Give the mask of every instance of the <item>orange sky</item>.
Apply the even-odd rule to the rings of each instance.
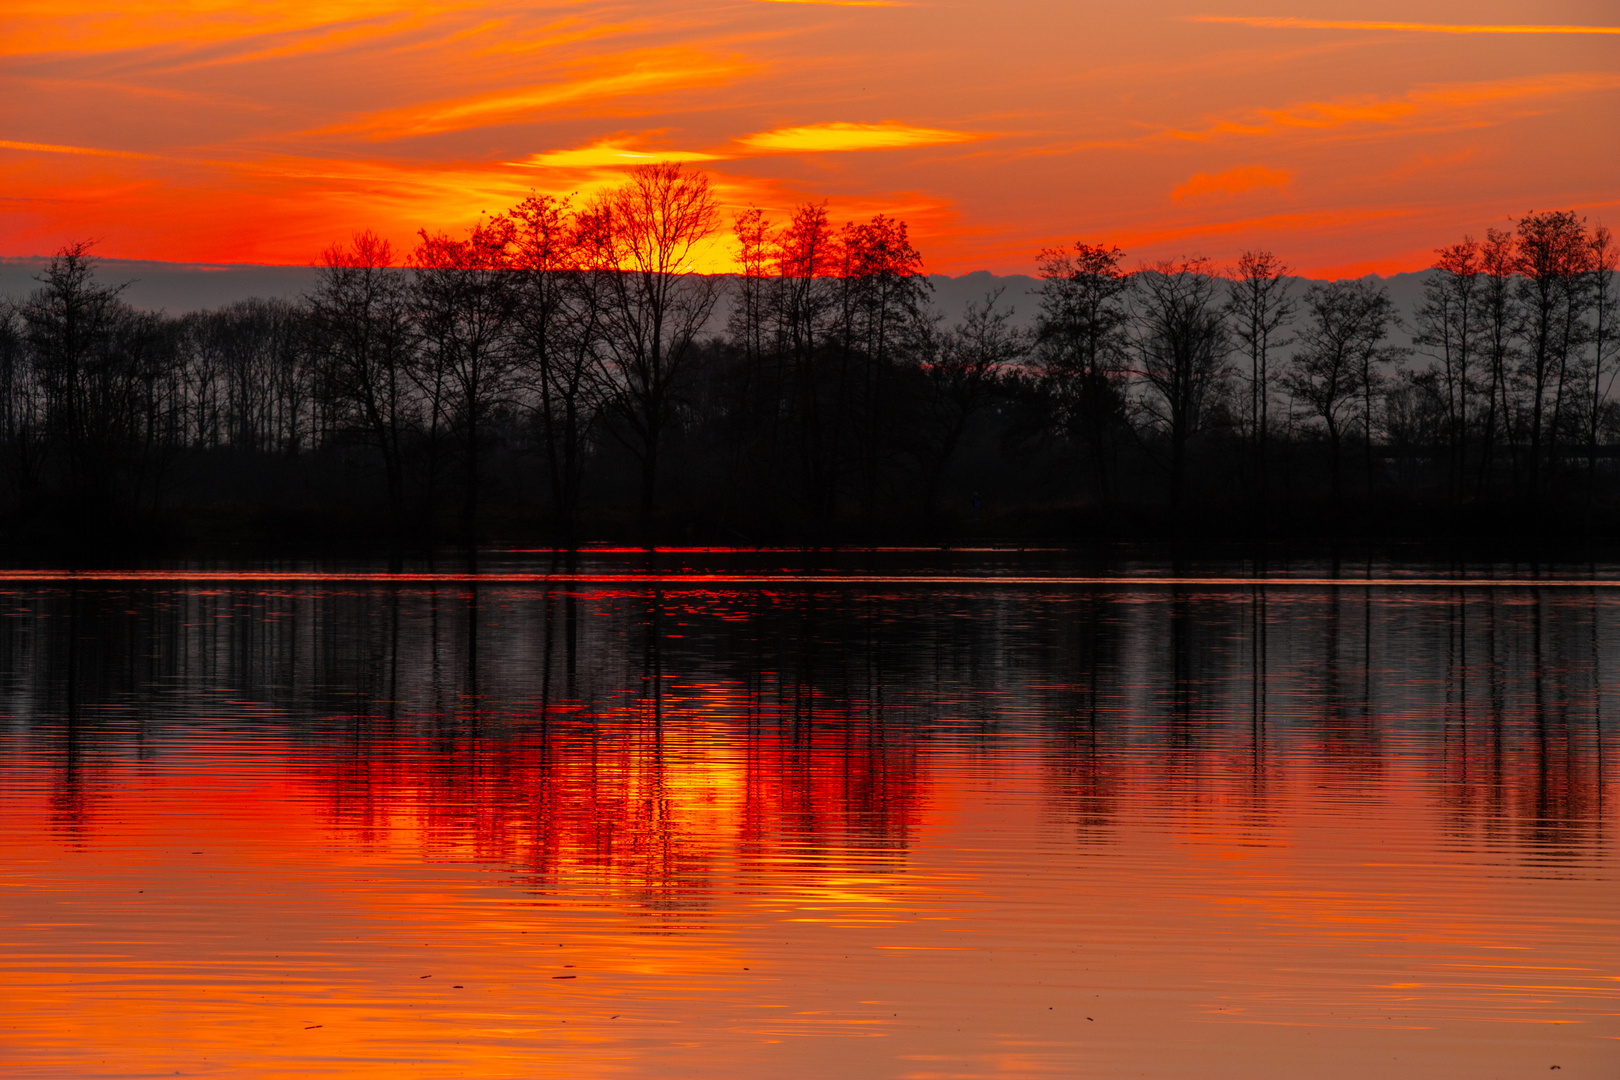
[[[1421,268],[1433,247],[1531,210],[1576,207],[1592,218],[1620,218],[1620,156],[1614,120],[1620,100],[1620,16],[1603,0],[1409,0],[1372,3],[1046,0],[753,0],[615,3],[484,0],[7,0],[0,51],[0,255],[46,254],[72,239],[95,238],[104,257],[308,264],[325,245],[369,226],[407,246],[417,228],[457,228],[516,203],[530,188],[562,194],[611,183],[622,164],[673,156],[711,171],[730,210],[758,203],[780,218],[795,201],[829,199],[836,220],[883,211],[907,220],[932,272],[1030,272],[1037,248],[1081,238],[1119,243],[1135,259],[1202,253],[1224,261],[1246,246],[1268,246],[1311,275]]]

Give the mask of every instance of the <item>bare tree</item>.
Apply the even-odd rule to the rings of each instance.
[[[737,262],[740,270],[728,323],[729,338],[742,354],[731,420],[738,436],[732,444],[731,470],[736,477],[750,476],[760,491],[778,494],[777,472],[783,418],[780,398],[784,387],[784,358],[773,333],[784,289],[778,272],[780,261],[779,232],[756,206],[738,215],[734,223]]]
[[[1399,318],[1385,286],[1364,288],[1363,333],[1356,358],[1359,368],[1358,384],[1361,398],[1360,420],[1363,437],[1363,459],[1365,471],[1365,489],[1370,497],[1376,485],[1376,466],[1374,450],[1376,420],[1384,411],[1379,406],[1382,389],[1387,380],[1387,368],[1398,366],[1406,358],[1407,350],[1383,344],[1391,328],[1399,324]]]
[[[1487,403],[1481,434],[1480,491],[1490,488],[1499,431],[1507,435],[1516,483],[1517,461],[1517,427],[1514,422],[1509,394],[1512,366],[1517,355],[1515,339],[1521,319],[1518,302],[1513,289],[1514,255],[1512,234],[1489,228],[1480,252],[1481,306],[1482,361],[1487,367]]]
[[[0,452],[6,456],[2,468],[13,499],[19,502],[29,500],[38,489],[40,478],[42,422],[43,405],[27,348],[24,327],[17,305],[6,299],[0,299]]]
[[[391,244],[368,230],[356,234],[348,246],[332,245],[322,254],[316,285],[306,302],[312,340],[323,389],[335,423],[373,448],[383,461],[392,541],[397,547],[405,531],[405,441],[416,418],[408,371],[412,370],[415,341],[409,285],[403,271],[395,266]]]
[[[613,246],[607,220],[599,215],[574,213],[566,200],[533,194],[507,216],[513,225],[513,267],[517,274],[518,301],[515,326],[518,365],[531,392],[552,494],[553,513],[564,543],[572,550],[578,542],[578,521],[589,436],[598,411],[600,342],[608,295],[603,276],[610,273]]]
[[[411,371],[437,418],[442,409],[459,444],[464,472],[461,533],[470,550],[476,539],[482,462],[486,451],[489,421],[507,400],[513,357],[511,330],[517,295],[508,257],[513,228],[507,220],[497,219],[476,226],[465,241],[423,231],[413,258],[412,301],[421,344]]]
[[[930,520],[936,516],[939,486],[972,417],[992,401],[1002,375],[1029,354],[1033,334],[1010,323],[1016,309],[998,306],[1003,291],[1001,287],[987,294],[982,304],[968,303],[963,321],[946,332],[932,356],[924,361],[921,368],[927,379],[928,395],[924,405],[926,424],[922,446],[925,465],[923,512]]]
[[[1345,280],[1311,285],[1306,298],[1307,321],[1298,334],[1299,347],[1286,381],[1298,400],[1306,405],[1309,417],[1320,420],[1329,444],[1331,487],[1334,504],[1340,506],[1343,500],[1342,446],[1345,433],[1353,431],[1358,403],[1365,411],[1368,391],[1365,383],[1378,358],[1389,324],[1391,303],[1382,287],[1365,280]],[[1360,418],[1365,429],[1371,422],[1365,413]]]
[[[768,460],[751,462],[751,472],[773,478],[777,459],[796,482],[782,486],[797,493],[802,511],[818,534],[831,526],[848,494],[871,517],[880,479],[899,475],[888,467],[916,459],[916,447],[899,436],[909,398],[902,389],[917,385],[915,370],[932,357],[937,338],[923,309],[929,288],[904,223],[880,215],[865,223],[832,228],[824,202],[799,206],[786,224],[773,229],[757,209],[740,216],[735,227],[743,273],[730,324],[731,340],[741,355],[739,411],[752,442]]]
[[[127,437],[134,372],[125,332],[133,313],[119,296],[122,289],[98,284],[88,242],[64,246],[37,279],[41,283],[22,307],[21,317],[40,393],[47,453],[59,463],[67,506],[75,516],[106,508],[116,493],[113,472],[119,464],[121,444]]]
[[[672,162],[635,167],[626,183],[602,197],[592,210],[607,217],[613,241],[613,285],[605,355],[611,432],[637,457],[641,468],[640,519],[644,536],[650,539],[663,434],[674,418],[675,398],[694,351],[693,345],[708,321],[718,298],[718,280],[696,273],[690,262],[697,248],[718,226],[719,216],[708,178]]]
[[[1609,401],[1614,379],[1620,364],[1620,337],[1616,327],[1617,272],[1620,268],[1620,253],[1616,250],[1611,231],[1600,223],[1591,235],[1588,267],[1591,281],[1587,291],[1591,305],[1593,320],[1591,330],[1592,356],[1589,372],[1590,384],[1583,425],[1587,449],[1588,505],[1593,501],[1595,490],[1597,449],[1605,403]]]
[[[1528,480],[1531,499],[1540,497],[1544,462],[1544,443],[1556,447],[1570,359],[1580,344],[1579,335],[1590,251],[1582,222],[1572,211],[1528,215],[1519,222],[1515,268],[1519,276],[1518,294],[1524,313],[1521,335],[1525,346],[1523,372],[1530,398]]]
[[[1229,339],[1220,304],[1220,283],[1207,259],[1195,257],[1157,263],[1135,276],[1140,299],[1133,305],[1133,341],[1143,380],[1150,391],[1144,406],[1170,441],[1171,505],[1179,510],[1184,498],[1189,444],[1205,428],[1209,415],[1208,409],[1233,371],[1228,363]]]
[[[1271,357],[1274,350],[1287,347],[1292,341],[1284,332],[1296,314],[1297,304],[1291,293],[1287,267],[1271,251],[1243,251],[1235,268],[1229,272],[1230,284],[1225,310],[1237,350],[1249,356],[1249,414],[1256,481],[1257,502],[1264,507],[1268,495],[1269,441],[1270,435]]]
[[[837,300],[840,295],[837,269],[840,252],[824,203],[807,203],[798,208],[789,222],[773,236],[776,277],[774,313],[776,352],[787,362],[787,409],[796,446],[799,491],[813,528],[820,533],[835,516],[846,454],[846,437],[856,409],[851,384],[853,376],[847,339],[834,364],[828,345],[837,328]]]
[[[1439,365],[1440,392],[1447,443],[1447,479],[1449,496],[1453,504],[1461,498],[1467,467],[1468,408],[1475,381],[1472,368],[1481,332],[1480,295],[1480,245],[1471,237],[1465,237],[1462,242],[1437,250],[1437,258],[1416,315],[1415,345],[1427,351]]]
[[[761,209],[753,207],[735,217],[733,230],[737,245],[737,262],[740,270],[734,303],[730,315],[728,329],[733,340],[741,345],[749,373],[756,383],[759,369],[769,348],[767,337],[767,323],[771,312],[772,272],[777,259],[775,230]]]
[[[1058,423],[1071,439],[1088,448],[1098,497],[1105,503],[1114,500],[1114,478],[1118,443],[1125,428],[1125,397],[1128,309],[1125,302],[1131,278],[1119,267],[1124,254],[1117,248],[1076,242],[1071,249],[1044,249],[1037,257],[1042,284],[1041,309],[1036,325],[1036,358],[1046,389],[1058,411]]]
[[[921,255],[911,244],[906,223],[880,214],[865,223],[847,223],[838,234],[837,276],[842,287],[840,335],[843,345],[845,371],[858,370],[857,395],[840,394],[843,409],[857,405],[864,421],[856,426],[855,449],[860,459],[863,484],[862,506],[868,521],[877,510],[879,473],[893,446],[895,395],[891,392],[892,370],[911,357],[903,356],[908,339],[916,337],[926,319],[925,308],[931,287],[923,273]]]

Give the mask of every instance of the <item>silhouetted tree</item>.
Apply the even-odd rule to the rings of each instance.
[[[1271,251],[1244,251],[1229,276],[1231,282],[1225,308],[1235,347],[1249,357],[1249,418],[1256,482],[1257,504],[1264,507],[1268,498],[1271,374],[1272,351],[1287,347],[1292,340],[1284,333],[1297,311],[1297,303],[1291,293],[1287,267]]]
[[[1015,312],[1011,307],[997,308],[1003,291],[999,288],[987,294],[982,304],[968,302],[963,321],[947,331],[920,366],[926,378],[927,395],[922,404],[920,455],[924,462],[923,513],[928,520],[936,518],[939,487],[970,420],[996,397],[1001,376],[1029,355],[1032,334],[1009,323]]]
[[[43,442],[40,475],[48,478],[54,469],[66,519],[105,526],[104,515],[118,504],[130,509],[141,505],[159,458],[154,456],[165,402],[157,400],[171,385],[166,376],[174,361],[173,341],[156,315],[132,311],[119,297],[121,290],[96,283],[88,243],[67,245],[51,260],[20,312],[33,378],[37,381]]]
[[[1363,450],[1366,492],[1393,509],[1434,499],[1486,520],[1523,521],[1490,500],[1533,493],[1539,521],[1560,521],[1574,495],[1597,529],[1616,491],[1599,459],[1619,432],[1613,240],[1567,213],[1528,215],[1513,234],[1495,231],[1439,249],[1415,315],[1416,364],[1389,343],[1397,312],[1376,281],[1319,283],[1296,303],[1284,265],[1269,252],[1246,252],[1221,279],[1195,258],[1123,273],[1118,249],[1083,244],[1039,253],[1043,281],[1034,333],[1022,330],[994,292],[952,324],[925,307],[930,290],[904,224],[884,216],[836,226],[825,204],[802,205],[780,226],[755,209],[736,219],[737,277],[701,277],[692,265],[718,218],[706,180],[677,166],[656,166],[582,207],[537,193],[458,239],[424,231],[411,266],[396,269],[387,244],[368,233],[327,251],[303,303],[253,300],[176,318],[133,310],[96,278],[84,244],[63,249],[25,304],[0,304],[0,525],[11,539],[91,536],[173,500],[208,531],[322,527],[322,514],[362,527],[366,508],[387,495],[387,533],[397,550],[414,506],[434,521],[437,495],[457,498],[461,538],[475,539],[485,489],[499,475],[519,523],[530,499],[558,541],[574,545],[594,511],[607,524],[628,484],[642,540],[655,540],[656,500],[676,490],[687,533],[820,543],[948,526],[953,484],[993,485],[1011,528],[1058,528],[1062,504],[1079,495],[1106,504],[1145,497],[1160,467],[1177,511],[1197,500],[1214,510],[1231,477],[1256,499],[1247,528],[1263,531],[1285,467],[1289,491],[1331,487],[1334,519],[1345,528],[1345,438]],[[711,336],[718,291],[734,284],[725,338]],[[1319,434],[1325,455],[1298,454],[1299,443]],[[1585,498],[1568,482],[1584,454]],[[1062,445],[1086,458],[1075,476]]]
[[[1467,447],[1470,397],[1476,389],[1472,367],[1481,334],[1480,294],[1480,245],[1470,236],[1461,242],[1438,250],[1433,272],[1425,284],[1423,298],[1416,313],[1414,344],[1428,353],[1439,366],[1439,398],[1444,408],[1444,426],[1447,449],[1447,488],[1452,503],[1460,499],[1467,472]]]
[[[855,407],[852,382],[854,377],[848,347],[833,353],[829,342],[838,326],[836,266],[840,255],[824,204],[807,203],[797,209],[788,224],[772,237],[777,272],[774,309],[776,349],[787,365],[786,406],[796,444],[798,486],[807,516],[816,532],[827,528],[835,515],[846,450],[845,444]]]
[[[412,301],[421,345],[412,373],[436,417],[443,412],[459,445],[464,468],[460,533],[470,546],[475,540],[482,464],[493,413],[508,401],[513,362],[512,322],[517,303],[516,279],[508,265],[513,226],[502,218],[477,225],[465,241],[423,231],[413,259]]]
[[[1516,483],[1517,477],[1517,432],[1510,401],[1510,377],[1517,353],[1514,341],[1520,320],[1519,308],[1513,289],[1513,238],[1511,234],[1488,228],[1480,253],[1482,344],[1487,372],[1487,402],[1481,437],[1480,491],[1490,488],[1499,434],[1506,434]]]
[[[1353,428],[1358,400],[1365,402],[1363,382],[1387,332],[1389,300],[1382,288],[1364,279],[1312,284],[1306,296],[1307,321],[1298,334],[1299,347],[1286,380],[1297,400],[1304,404],[1308,416],[1321,421],[1328,442],[1332,497],[1335,506],[1343,505],[1342,444],[1345,433]]]
[[[602,198],[593,211],[607,216],[613,241],[613,288],[605,339],[608,411],[611,431],[639,461],[641,474],[640,522],[648,539],[656,499],[660,451],[664,432],[673,420],[675,398],[694,352],[694,343],[708,321],[718,299],[718,280],[697,273],[691,263],[697,248],[718,226],[718,212],[707,176],[684,169],[680,164],[656,164],[632,168],[628,181]]]
[[[778,486],[794,493],[807,528],[819,535],[830,529],[842,506],[856,506],[870,523],[879,483],[897,478],[920,457],[907,425],[918,421],[919,372],[935,341],[924,308],[928,287],[904,223],[880,215],[866,223],[833,228],[825,204],[810,203],[799,207],[784,226],[773,228],[757,210],[739,217],[736,228],[741,275],[729,325],[732,347],[741,358],[731,412],[757,454],[746,470],[757,478],[788,476],[792,482],[780,485],[764,478],[763,504],[774,504]]]
[[[733,476],[746,477],[759,491],[776,495],[782,419],[779,401],[783,378],[780,352],[775,346],[770,327],[779,290],[775,230],[763,211],[756,207],[737,215],[734,225],[738,271],[727,328],[731,342],[740,354],[740,370],[736,373],[730,422],[734,428],[730,466]]]
[[[1117,248],[1097,246],[1077,241],[1072,249],[1045,249],[1037,255],[1042,282],[1041,311],[1036,323],[1036,363],[1056,410],[1058,426],[1074,441],[1085,448],[1091,461],[1098,498],[1105,502],[1113,501],[1118,442],[1128,427],[1125,395],[1128,309],[1125,302],[1131,278],[1119,268],[1124,254]]]
[[[1617,292],[1620,288],[1616,273],[1620,270],[1620,257],[1609,229],[1599,223],[1590,238],[1589,272],[1591,280],[1587,293],[1590,299],[1593,322],[1591,330],[1592,358],[1589,370],[1589,384],[1583,426],[1587,449],[1588,505],[1593,500],[1596,480],[1596,456],[1606,405],[1610,400],[1614,378],[1620,365],[1620,335],[1617,331]]]
[[[395,264],[391,244],[367,231],[356,234],[348,246],[334,245],[323,251],[315,289],[307,299],[310,338],[334,425],[372,447],[383,461],[392,541],[397,547],[404,534],[406,499],[406,441],[419,419],[408,373],[413,368],[416,338],[409,281]]]
[[[865,223],[847,223],[838,235],[837,275],[841,283],[841,324],[838,333],[844,345],[846,370],[859,370],[859,408],[865,422],[856,427],[863,482],[861,506],[869,523],[879,500],[878,484],[885,462],[893,458],[896,402],[890,386],[894,367],[916,359],[907,349],[924,314],[931,287],[923,273],[921,256],[910,242],[906,223],[880,214]]]
[[[33,499],[40,486],[42,423],[43,406],[39,382],[34,373],[25,335],[25,327],[16,303],[0,298],[0,453],[4,454],[2,475],[13,506]]]
[[[1380,415],[1381,390],[1387,381],[1387,369],[1401,363],[1406,354],[1404,349],[1384,344],[1391,327],[1398,325],[1398,315],[1385,287],[1379,285],[1363,291],[1364,305],[1362,313],[1363,331],[1356,356],[1359,369],[1357,381],[1361,399],[1360,419],[1363,438],[1363,457],[1365,472],[1365,490],[1370,498],[1375,486],[1376,470],[1374,451],[1376,418]]]
[[[102,397],[97,392],[109,365],[114,327],[124,313],[117,289],[96,284],[87,242],[67,246],[54,257],[38,280],[42,286],[30,296],[21,313],[43,402],[45,436],[66,469],[65,485],[70,500],[81,501],[103,482],[99,445],[105,435],[98,412]]]
[[[533,194],[508,215],[513,224],[513,268],[518,272],[518,301],[515,324],[518,363],[532,398],[551,490],[554,516],[562,538],[571,550],[577,543],[578,520],[589,435],[598,412],[600,342],[609,295],[602,276],[612,272],[612,240],[607,219],[599,215],[574,215],[567,201]]]
[[[767,323],[771,307],[772,272],[776,257],[773,226],[760,208],[753,207],[737,215],[733,227],[738,275],[733,302],[729,317],[728,332],[741,349],[751,372],[760,364],[770,347],[767,337]]]
[[[1544,460],[1544,442],[1556,447],[1570,360],[1581,344],[1582,315],[1590,254],[1582,221],[1570,211],[1528,215],[1519,221],[1515,268],[1520,276],[1517,290],[1524,320],[1520,330],[1525,349],[1522,373],[1529,395],[1529,434],[1528,485],[1531,499],[1540,498]]]
[[[1148,391],[1144,406],[1170,443],[1169,469],[1172,507],[1179,509],[1183,504],[1189,444],[1205,428],[1214,401],[1233,371],[1227,361],[1231,345],[1221,307],[1221,284],[1206,259],[1196,257],[1158,263],[1135,276],[1138,298],[1132,317],[1133,344]]]

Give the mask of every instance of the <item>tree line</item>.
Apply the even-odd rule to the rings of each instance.
[[[240,517],[248,531],[287,521],[402,550],[452,540],[532,537],[567,547],[594,538],[750,543],[1180,529],[1192,522],[1249,534],[1383,527],[1426,529],[1519,508],[1529,520],[1555,512],[1608,515],[1614,507],[1616,254],[1609,232],[1568,212],[1539,213],[1440,250],[1416,310],[1403,313],[1376,279],[1301,283],[1272,252],[1247,251],[1229,268],[1195,256],[1129,268],[1119,248],[1083,242],[1039,252],[1038,312],[1021,323],[997,291],[950,317],[940,313],[905,223],[885,216],[835,226],[824,204],[806,203],[781,223],[752,208],[729,223],[736,274],[699,274],[692,263],[726,228],[707,176],[673,164],[633,168],[620,186],[582,202],[536,194],[458,236],[424,230],[408,254],[367,232],[322,253],[315,286],[299,301],[255,300],[177,317],[134,309],[97,276],[88,244],[69,245],[48,264],[31,296],[0,306],[0,498],[10,539],[122,538]]]

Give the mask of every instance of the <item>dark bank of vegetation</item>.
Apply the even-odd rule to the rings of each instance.
[[[370,233],[323,253],[318,286],[300,302],[252,301],[180,317],[133,309],[97,276],[86,244],[62,250],[26,300],[0,308],[0,487],[4,543],[45,553],[237,543],[411,550],[472,540],[569,545],[594,540],[728,544],[947,541],[971,536],[1269,538],[1607,535],[1620,523],[1614,249],[1608,231],[1555,211],[1441,250],[1419,308],[1403,317],[1375,280],[1300,284],[1270,252],[1248,252],[1229,270],[1195,257],[1128,269],[1122,251],[1085,244],[1040,253],[1040,313],[1026,328],[993,293],[950,318],[937,313],[905,224],[882,216],[834,228],[823,205],[808,204],[779,226],[752,210],[732,223],[740,274],[719,278],[690,271],[694,250],[724,225],[704,175],[662,164],[633,170],[621,187],[581,205],[537,195],[459,238],[429,232],[405,259]]]

